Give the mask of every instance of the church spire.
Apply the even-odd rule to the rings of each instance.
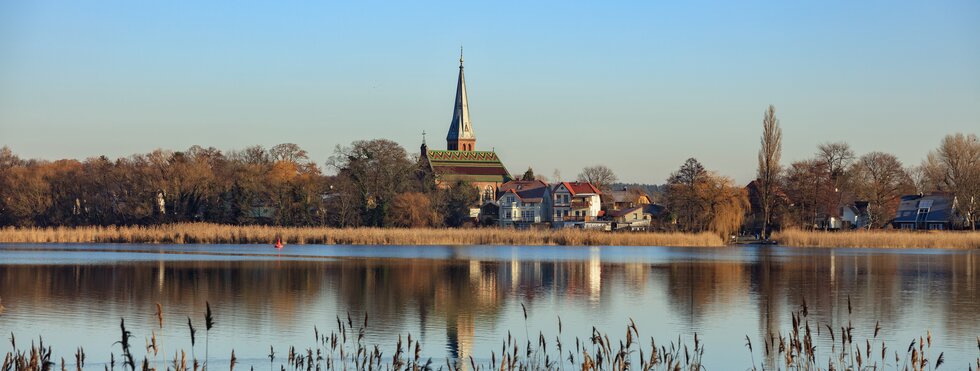
[[[475,135],[471,124],[468,107],[468,102],[464,76],[463,57],[462,48],[461,46],[459,72],[455,102],[452,119],[447,138],[447,150],[469,151],[473,151],[475,146]]]

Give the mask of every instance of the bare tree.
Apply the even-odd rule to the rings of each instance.
[[[272,147],[268,152],[273,162],[284,161],[300,164],[307,160],[308,160],[308,153],[299,146],[293,143],[283,143]]]
[[[762,235],[763,239],[767,239],[769,235],[769,228],[772,211],[775,201],[775,194],[780,172],[781,142],[782,135],[778,120],[775,115],[775,107],[770,104],[763,118],[763,132],[760,140],[761,146],[758,156],[758,166],[757,177],[759,185],[759,200],[763,210],[763,226]]]
[[[383,139],[359,140],[346,147],[338,145],[327,163],[338,171],[338,177],[346,178],[354,191],[364,220],[364,225],[373,226],[386,226],[385,221],[394,196],[407,190],[411,184],[410,179],[414,168],[404,148],[391,140]]]
[[[871,152],[861,157],[853,166],[851,171],[854,176],[857,195],[869,202],[868,209],[869,219],[868,228],[881,227],[883,222],[895,214],[900,196],[915,189],[912,179],[903,167],[902,163],[893,155],[880,152]]]
[[[698,194],[698,189],[704,189],[701,185],[709,180],[710,175],[700,163],[694,158],[689,158],[677,171],[671,174],[667,181],[665,198],[669,210],[682,229],[688,231],[701,231],[704,227],[699,221],[699,217],[706,214],[705,206]]]
[[[848,169],[855,158],[854,152],[846,142],[827,142],[829,143],[819,144],[816,156],[818,161],[824,162],[827,166],[831,177],[835,180],[842,177],[845,171]],[[835,184],[837,187],[839,184]]]
[[[552,180],[555,182],[560,182],[563,180],[561,174],[560,170],[556,168],[553,172],[552,175]]]
[[[617,176],[613,172],[613,171],[604,165],[595,165],[597,166],[585,167],[578,176],[578,181],[587,182],[592,184],[601,191],[605,192],[608,191],[610,186],[618,180]]]
[[[980,198],[980,142],[975,134],[966,135],[958,133],[951,135],[947,135],[942,141],[939,148],[930,152],[922,167],[930,181],[940,190],[952,193],[956,198],[960,212],[971,229],[975,229]]]
[[[854,152],[846,142],[829,142],[819,145],[816,155],[816,160],[824,164],[827,170],[826,177],[821,180],[824,184],[823,190],[829,193],[821,198],[826,202],[821,207],[828,217],[833,217],[840,216],[840,207],[844,200],[845,191],[842,190],[852,188],[849,184],[850,178],[848,172],[856,157]]]
[[[789,213],[800,228],[811,229],[815,225],[822,206],[828,204],[827,198],[833,194],[826,191],[829,170],[825,162],[813,159],[800,161],[794,162],[787,167],[784,179],[784,190],[790,203]]]

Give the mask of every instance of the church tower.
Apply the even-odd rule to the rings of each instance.
[[[454,110],[451,123],[447,137],[447,150],[454,151],[474,151],[476,141],[469,115],[468,104],[464,75],[463,59],[462,48],[461,48],[459,72]]]

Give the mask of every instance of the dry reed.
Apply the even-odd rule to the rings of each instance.
[[[724,246],[724,241],[713,233],[657,233],[651,232],[619,233],[574,229],[548,230],[521,230],[497,228],[455,229],[336,228],[310,227],[239,226],[202,223],[182,223],[154,226],[107,226],[32,228],[17,228],[9,227],[0,229],[0,243],[186,243],[227,244],[273,243],[280,236],[285,244],[402,245],[612,245],[635,246],[688,246],[699,247]]]
[[[624,325],[624,337],[618,339],[594,329],[587,338],[574,337],[574,347],[564,345],[560,317],[557,337],[545,336],[540,330],[536,340],[527,333],[523,339],[509,334],[501,343],[500,351],[492,350],[487,358],[477,359],[472,356],[446,357],[444,367],[435,365],[430,357],[423,359],[420,341],[411,336],[391,335],[390,341],[395,342],[394,354],[385,356],[379,345],[368,343],[364,337],[369,324],[367,312],[362,322],[355,322],[348,311],[346,321],[336,316],[336,329],[327,333],[314,326],[315,343],[305,349],[290,346],[286,357],[278,366],[282,371],[377,370],[459,370],[468,368],[473,371],[486,370],[576,370],[591,371],[618,370],[703,370],[704,344],[695,332],[692,343],[680,339],[659,344],[651,337],[642,336],[632,318]],[[729,365],[733,368],[758,369],[829,370],[936,370],[945,363],[944,353],[934,354],[932,332],[926,331],[925,336],[913,339],[907,348],[901,345],[889,346],[880,336],[880,322],[876,322],[872,335],[863,341],[854,341],[854,327],[850,319],[851,309],[849,304],[847,318],[841,318],[839,323],[821,323],[810,319],[805,299],[798,309],[791,312],[792,326],[784,333],[770,333],[763,336],[757,350],[749,336],[745,336],[745,345],[750,355],[751,367]],[[12,333],[9,340],[12,351],[6,353],[0,371],[51,371],[54,365],[51,346],[45,347],[42,337],[28,349],[19,349]],[[141,371],[157,370],[158,365],[174,371],[189,371],[185,352],[175,353],[171,367],[151,360],[149,350],[142,358]],[[128,341],[132,335],[121,320],[121,339],[124,361],[122,370],[136,371]],[[79,347],[76,356],[76,370],[84,367],[84,351]],[[233,349],[228,364],[232,371],[239,361]],[[106,370],[115,370],[115,354],[110,352],[110,363],[104,366]],[[274,349],[270,346],[270,369],[277,367]],[[192,358],[193,370],[207,370],[207,365],[200,369],[197,359]],[[763,356],[761,364],[756,362],[756,351]],[[68,368],[62,358],[62,370]],[[250,363],[261,358],[243,360]],[[525,316],[525,328],[530,324]],[[980,369],[980,357],[975,361]]]
[[[935,248],[958,249],[980,249],[980,232],[964,231],[908,231],[888,230],[832,232],[822,231],[806,231],[794,229],[777,232],[772,238],[782,245],[804,247],[847,247],[870,248]]]

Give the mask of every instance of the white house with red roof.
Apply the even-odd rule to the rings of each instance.
[[[500,185],[496,202],[499,207],[498,216],[499,225],[503,227],[528,227],[534,224],[551,222],[553,199],[551,193],[551,187],[545,182],[538,180],[525,181],[521,180],[513,180]]]
[[[556,226],[565,226],[566,223],[587,222],[594,221],[600,216],[601,210],[601,191],[589,182],[562,182],[557,184],[553,188],[554,212],[553,217]]]

